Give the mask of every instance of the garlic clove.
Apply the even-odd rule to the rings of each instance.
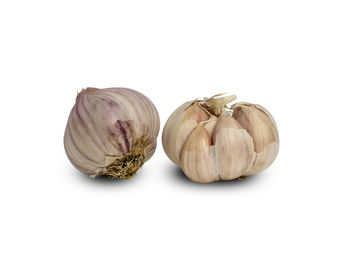
[[[212,137],[215,130],[215,129],[217,122],[218,118],[216,116],[212,115],[211,115],[209,120],[201,122],[200,124],[203,124],[204,127],[208,133],[209,137]]]
[[[251,171],[247,172],[246,175],[251,175],[261,171],[265,169],[271,165],[275,159],[278,153],[279,147],[279,138],[277,128],[275,121],[270,113],[266,109],[261,106],[248,103],[238,103],[232,106],[233,112],[233,117],[246,129],[253,139],[254,143],[254,149],[257,154],[257,156],[252,168]]]
[[[252,139],[248,132],[242,128],[240,124],[225,111],[218,119],[215,131],[213,137],[213,141],[216,151],[216,166],[219,172],[220,179],[225,180],[232,180],[244,175],[248,171],[252,168],[253,163],[255,159],[254,144]]]
[[[184,104],[175,111],[169,118],[164,127],[162,137],[162,141],[164,149],[167,155],[172,161],[178,165],[180,165],[180,159],[181,151],[186,140],[189,135],[197,125],[201,122],[209,119],[209,114],[199,106],[198,102],[195,100]]]
[[[212,161],[211,150],[211,140],[208,133],[202,125],[198,125],[189,136],[184,145],[182,150],[181,157],[181,167],[184,173],[187,177],[193,181],[201,183],[209,183],[220,179]]]

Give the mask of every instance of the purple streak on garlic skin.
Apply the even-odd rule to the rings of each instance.
[[[117,120],[117,122],[115,124],[116,128],[119,129],[119,130],[123,137],[124,138],[126,150],[123,152],[129,152],[131,149],[131,145],[129,141],[128,140],[127,133],[126,129],[130,129],[130,125],[126,122],[123,122],[119,120]],[[132,137],[132,132],[130,132],[130,137]]]
[[[144,149],[145,157],[144,161],[147,161],[154,153],[156,146],[156,140],[159,130],[159,118],[158,113],[152,102],[148,98],[136,91],[125,88],[112,88],[104,89],[88,88],[82,90],[77,96],[75,104],[71,111],[68,121],[64,137],[64,144],[67,155],[69,159],[75,167],[86,174],[95,175],[97,169],[106,168],[106,156],[119,157],[131,152],[135,143],[142,137],[148,137],[148,142],[146,148]]]

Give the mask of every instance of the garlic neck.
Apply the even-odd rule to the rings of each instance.
[[[236,95],[233,95],[221,97],[223,95],[221,94],[217,94],[219,95],[215,95],[209,98],[204,98],[200,103],[201,106],[210,113],[218,117],[224,112],[227,107],[226,105],[231,102],[235,100],[237,98]]]

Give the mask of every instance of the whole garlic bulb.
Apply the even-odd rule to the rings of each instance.
[[[185,103],[176,110],[169,118],[165,125],[162,136],[162,141],[164,149],[168,157],[176,164],[181,167],[185,175],[193,181],[201,183],[208,183],[220,180],[230,180],[255,174],[265,169],[271,165],[276,158],[279,148],[279,138],[276,124],[271,114],[262,106],[248,103],[236,103],[229,108],[225,105],[236,99],[235,95],[222,97],[222,93],[209,98],[204,98],[204,100],[196,100]]]
[[[75,104],[71,110],[64,134],[64,147],[67,155],[71,163],[80,171],[93,177],[98,176],[108,176],[112,178],[120,178],[127,179],[135,175],[136,171],[152,156],[156,148],[156,140],[159,130],[159,118],[158,113],[154,105],[148,98],[137,91],[125,88],[110,88],[104,89],[88,88],[82,90],[77,96]]]

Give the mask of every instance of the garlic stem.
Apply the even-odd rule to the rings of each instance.
[[[208,98],[203,98],[205,99],[200,102],[200,105],[204,108],[209,112],[217,117],[219,117],[225,110],[227,104],[235,100],[238,97],[235,95],[233,95],[221,97],[223,94],[218,94]]]

